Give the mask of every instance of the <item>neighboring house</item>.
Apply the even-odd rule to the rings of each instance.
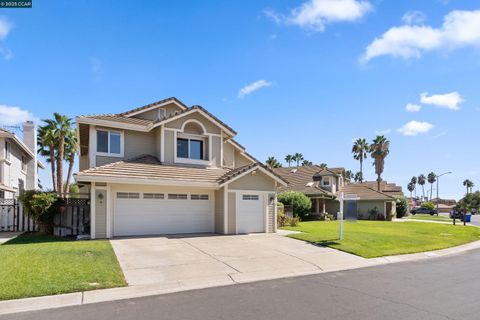
[[[312,215],[318,215],[327,213],[335,215],[340,211],[340,203],[338,199],[343,192],[345,200],[344,206],[345,216],[350,217],[357,217],[360,219],[378,218],[385,219],[396,212],[396,197],[403,196],[401,187],[385,182],[381,182],[381,192],[377,191],[377,182],[352,183],[344,178],[345,174],[345,168],[324,168],[314,165],[307,166],[280,168],[275,168],[274,172],[289,182],[287,187],[279,187],[279,191],[284,191],[291,190],[301,192],[308,196],[312,201]],[[372,217],[374,210],[378,213],[378,217]]]
[[[13,133],[4,129],[0,129],[0,199],[14,199],[25,190],[38,189],[38,168],[44,168],[43,164],[37,159],[37,144],[35,124],[29,121],[23,124],[23,142]]]
[[[194,233],[209,233],[232,234],[258,232],[274,232],[276,228],[276,189],[287,184],[284,180],[272,172],[247,153],[244,148],[233,139],[236,134],[234,130],[200,106],[188,107],[174,97],[118,114],[83,116],[77,117],[80,152],[80,170],[74,177],[82,187],[82,191],[91,193],[91,238],[109,238],[117,236]]]

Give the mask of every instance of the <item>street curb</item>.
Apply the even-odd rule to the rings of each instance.
[[[324,270],[305,271],[292,273],[281,273],[274,275],[252,277],[241,280],[225,279],[220,278],[207,283],[197,280],[156,284],[113,288],[39,297],[0,301],[0,315],[48,309],[83,305],[104,302],[159,295],[179,292],[193,290],[255,282],[327,273],[357,269],[402,262],[410,262],[443,257],[461,253],[480,248],[480,241],[477,241],[454,247],[426,252],[425,252],[365,259],[365,264],[354,266],[348,266]]]

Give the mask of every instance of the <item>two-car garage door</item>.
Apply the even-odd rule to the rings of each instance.
[[[198,233],[214,233],[214,205],[213,192],[209,191],[195,192],[158,193],[148,192],[120,192],[115,192],[114,199],[114,205],[113,230],[114,236],[146,235],[165,234]]]

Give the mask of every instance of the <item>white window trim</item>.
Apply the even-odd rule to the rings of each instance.
[[[322,185],[320,186],[324,187],[328,187],[332,186],[332,184],[331,177],[328,176],[324,176],[322,179]],[[328,184],[324,184],[325,181],[328,181]]]
[[[120,130],[114,130],[98,128],[95,131],[95,142],[96,140],[95,149],[95,154],[98,156],[119,157],[120,158],[124,157],[124,131]],[[99,131],[108,132],[108,145],[107,147],[109,151],[110,149],[110,134],[112,133],[116,133],[120,134],[120,154],[113,153],[107,152],[98,152],[98,146],[97,135]]]
[[[188,152],[190,156],[190,140],[199,140],[203,141],[204,157],[210,159],[211,157],[211,152],[210,147],[206,148],[207,138],[210,142],[211,137],[199,135],[191,134],[179,133],[174,135],[175,143],[175,163],[190,164],[202,165],[209,166],[211,165],[211,160],[205,160],[187,158],[179,157],[177,155],[177,139],[189,139],[188,147],[189,149]]]

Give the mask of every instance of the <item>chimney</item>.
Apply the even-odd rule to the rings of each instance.
[[[37,135],[35,125],[33,121],[26,121],[23,125],[23,141],[27,147],[31,150],[34,155],[34,158],[28,162],[27,167],[26,190],[34,190],[38,189],[38,178],[37,155]]]

